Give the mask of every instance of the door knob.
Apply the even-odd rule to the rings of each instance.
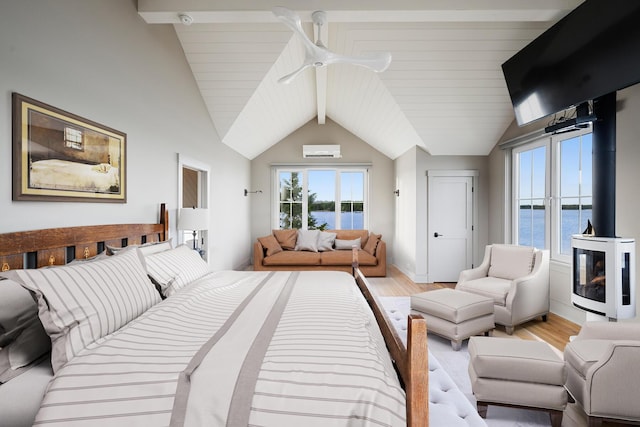
[[[434,235],[434,237],[437,237],[435,238],[440,237],[444,235],[437,233],[439,232],[435,232]]]

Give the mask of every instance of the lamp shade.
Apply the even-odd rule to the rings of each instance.
[[[178,222],[178,229],[183,230],[207,230],[209,226],[209,210],[202,208],[184,208],[180,210],[180,214]]]

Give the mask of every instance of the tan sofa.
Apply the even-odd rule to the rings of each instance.
[[[295,250],[296,230],[274,230],[272,235],[261,237],[254,243],[253,258],[253,266],[255,271],[270,270],[335,270],[352,273],[352,248],[335,250],[335,245],[330,249],[316,252],[308,250]],[[336,233],[336,240],[349,241],[360,238],[360,247],[358,251],[358,263],[361,270],[367,277],[386,277],[386,244],[380,237],[366,230],[325,230],[329,233]]]

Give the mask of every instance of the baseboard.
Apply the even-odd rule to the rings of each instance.
[[[415,283],[430,283],[428,280],[428,275],[416,275],[414,272],[408,271],[404,269],[397,265],[393,264],[393,266],[412,281]]]

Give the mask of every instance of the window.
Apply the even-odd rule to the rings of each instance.
[[[70,148],[77,150],[83,150],[83,134],[81,130],[74,128],[68,127],[64,127],[65,143],[65,147]]]
[[[547,198],[547,148],[545,144],[531,148],[526,147],[515,151],[514,165],[516,166],[518,185],[513,187],[517,189],[515,197],[517,212],[517,243],[521,245],[534,246],[540,248],[547,247],[547,228],[549,213],[546,202]]]
[[[282,168],[276,170],[278,189],[273,193],[278,195],[276,221],[275,228],[314,229],[366,229],[366,202],[365,197],[367,185],[367,170],[363,168]]]
[[[548,137],[514,148],[512,154],[513,176],[513,241],[517,244],[549,249],[554,259],[568,262],[570,258],[571,235],[580,233],[586,228],[587,220],[591,218],[592,188],[592,136],[589,129],[578,132],[566,133]]]
[[[555,192],[559,208],[559,220],[558,241],[554,246],[559,255],[571,256],[571,235],[580,233],[587,227],[587,220],[592,218],[592,133],[570,137],[559,138],[553,147],[557,150],[557,158],[559,165],[559,177],[557,181],[558,187]]]

